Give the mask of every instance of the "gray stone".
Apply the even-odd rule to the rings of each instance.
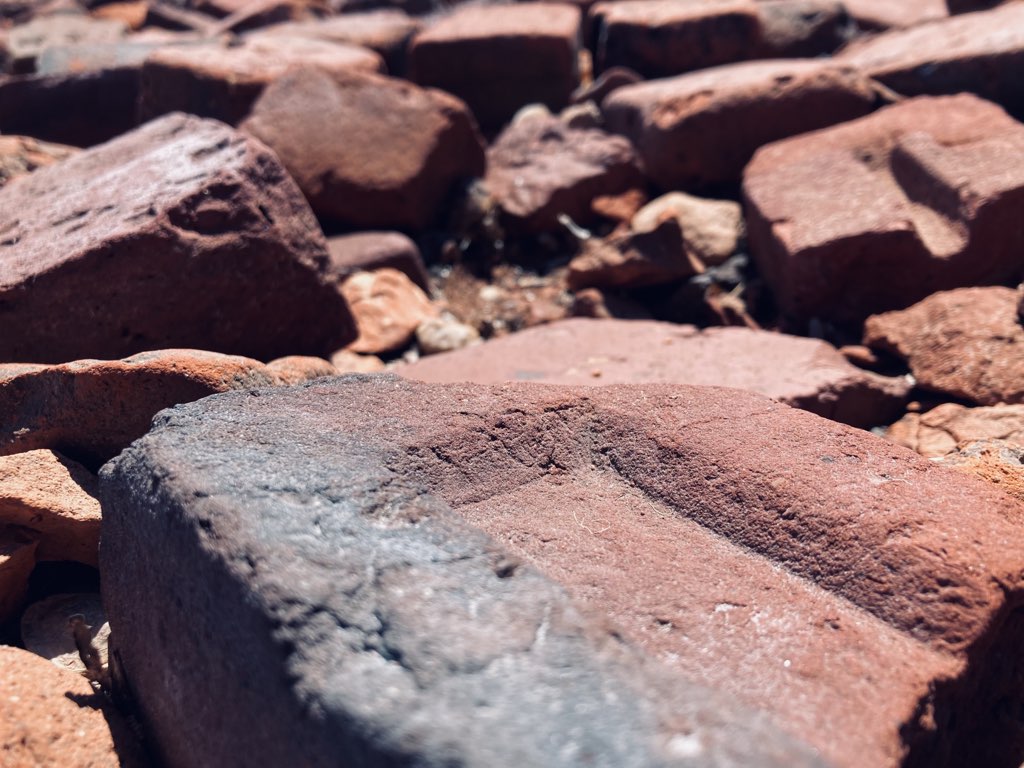
[[[103,595],[113,633],[112,648],[133,688],[167,767],[288,765],[547,766],[800,766],[820,764],[810,751],[771,726],[765,716],[671,673],[609,633],[601,620],[583,615],[560,586],[508,554],[501,546],[467,524],[416,479],[389,466],[407,450],[345,419],[355,398],[434,411],[437,397],[415,397],[424,388],[393,377],[351,376],[319,389],[302,388],[281,399],[264,390],[163,412],[151,433],[103,468]],[[417,417],[404,409],[394,427]]]
[[[222,394],[163,413],[152,431],[103,469],[103,595],[118,658],[168,766],[358,765],[513,766],[807,765],[816,762],[793,738],[810,742],[825,759],[846,766],[908,765],[1011,764],[1018,732],[989,716],[997,702],[1019,707],[1019,623],[1012,618],[1024,599],[1024,562],[1017,541],[1024,509],[979,480],[957,474],[875,437],[736,390],[657,385],[601,388],[426,386],[386,376],[352,376],[297,388]]]

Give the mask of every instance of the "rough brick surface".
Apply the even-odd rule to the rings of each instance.
[[[268,359],[288,354],[329,354],[352,339],[355,332],[345,303],[325,275],[327,257],[323,235],[301,194],[274,156],[261,144],[221,124],[173,114],[104,145],[37,172],[0,192],[0,362],[60,362],[87,357],[117,358],[153,348],[192,347]]]
[[[19,648],[0,646],[0,667],[2,671],[4,694],[0,699],[0,752],[6,765],[16,768],[32,766],[67,766],[71,768],[141,768],[145,765],[136,745],[130,743],[130,733],[118,713],[97,694],[83,677],[59,668],[47,660]]]
[[[896,354],[905,359],[920,386],[982,405],[1024,402],[1024,328],[1017,311],[1019,295],[1014,289],[999,287],[961,289],[936,293],[907,309],[869,317],[865,325],[865,344]]]
[[[497,129],[523,105],[540,102],[554,110],[564,108],[577,84],[576,61],[580,22],[580,10],[568,4],[532,2],[500,6],[462,7],[418,33],[409,45],[409,63],[412,79],[422,85],[436,87],[454,94],[467,103],[484,129]]]
[[[1024,201],[1024,169],[1014,160],[1024,149],[1024,127],[994,104],[966,94],[952,97],[922,97],[894,105],[862,119],[772,144],[760,150],[744,172],[748,236],[752,254],[784,313],[799,317],[819,316],[844,322],[858,321],[874,312],[905,307],[936,291],[959,286],[1002,281],[1022,273],[1019,254],[1024,244],[1018,213]]]
[[[618,66],[634,70],[649,78],[666,77],[720,65],[756,59],[811,57],[831,52],[844,42],[849,32],[845,10],[838,0],[635,0],[628,2],[599,2],[591,7],[588,20],[595,43],[595,63],[599,72]]]
[[[364,424],[413,424],[395,408],[394,389],[411,394],[413,385],[384,377],[382,390],[358,377],[322,390],[296,390],[297,402],[319,403],[306,413],[328,430],[312,430],[303,410],[269,396],[222,401],[168,416],[156,442],[146,438],[105,470],[104,599],[118,652],[168,766],[211,764],[337,765],[339,751],[365,765],[399,764],[489,766],[590,764],[620,768],[679,765],[818,765],[818,761],[758,714],[670,671],[610,635],[602,619],[581,613],[562,589],[466,524],[407,471],[386,465],[406,449],[387,448],[377,433],[356,437],[337,418],[358,390],[371,394]],[[187,556],[191,568],[172,574],[147,553],[159,539],[163,564]],[[403,401],[449,420],[440,397]],[[199,417],[206,435],[195,443],[184,423]],[[165,594],[173,581],[176,600],[139,600],[142,594]],[[271,408],[250,422],[244,412],[256,401]],[[211,405],[222,413],[212,422],[199,412]],[[159,464],[164,481],[142,483]],[[386,403],[392,415],[382,420],[374,404]],[[257,443],[273,433],[276,450]],[[512,468],[511,481],[530,469]],[[410,445],[414,465],[421,450]],[[207,468],[195,474],[193,459]],[[532,415],[538,405],[522,402]]]
[[[849,766],[1010,764],[1019,734],[988,717],[995,700],[1018,706],[1016,655],[1024,563],[1017,544],[1024,509],[982,482],[950,472],[871,435],[735,390],[657,385],[611,388],[429,386],[381,376],[337,379],[296,389],[222,395],[164,413],[157,429],[103,469],[103,587],[113,638],[169,764],[300,761],[308,765],[335,764],[338,748],[371,764],[412,760],[422,765],[578,764],[585,753],[593,765],[803,764],[802,755],[754,717],[732,731],[733,715],[706,686],[732,697],[736,706],[763,708],[787,731],[812,743],[830,762]]]
[[[945,0],[903,0],[897,4],[889,0],[842,0],[845,7],[861,28],[871,30],[912,27],[918,24],[948,17],[949,14]]]
[[[748,59],[761,42],[762,31],[757,2],[753,0],[633,0],[629,2],[604,2],[595,4],[590,11],[590,23],[596,27],[596,64],[599,71],[618,66],[627,67],[648,78],[664,77]]]
[[[647,176],[665,190],[736,182],[740,178],[745,165],[760,145],[865,115],[873,109],[875,96],[868,81],[851,68],[837,67],[828,62],[802,61],[747,62],[619,88],[604,100],[602,107],[609,129],[626,136],[635,144]]]
[[[428,382],[469,382],[492,385],[512,380],[580,386],[653,383],[726,386],[756,392],[832,419],[861,426],[885,424],[887,415],[897,414],[908,393],[909,383],[904,379],[879,376],[854,367],[826,342],[781,334],[738,328],[699,329],[655,321],[578,318],[530,329],[479,346],[446,355],[435,356],[395,368],[405,377]]]
[[[406,68],[406,56],[409,40],[424,24],[395,7],[361,13],[347,13],[343,15],[312,21],[292,22],[261,28],[254,35],[299,37],[360,46],[375,51],[384,59],[389,75],[404,76]]]

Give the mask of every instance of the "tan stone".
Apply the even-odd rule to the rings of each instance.
[[[338,351],[332,356],[331,361],[338,374],[357,373],[375,373],[385,370],[386,366],[380,358],[373,355],[363,355],[344,349]]]
[[[97,563],[101,515],[96,477],[83,466],[52,451],[43,449],[0,457],[0,524],[12,524],[30,528],[39,533],[40,538],[36,557],[40,560],[66,560],[79,562],[96,567]]]
[[[93,645],[99,653],[102,665],[108,664],[108,644],[110,629],[103,610],[100,595],[95,593],[54,594],[27,607],[20,621],[21,635],[25,648],[35,654],[49,660],[57,666],[70,672],[82,674],[86,668],[80,657],[69,623],[70,618],[75,615],[83,615]]]
[[[696,197],[682,192],[671,192],[648,203],[633,216],[630,227],[636,232],[652,232],[665,218],[675,218],[681,227],[683,240],[687,250],[708,266],[719,265],[735,253],[743,233],[742,209],[738,203],[726,200],[714,200]]]
[[[80,152],[77,148],[60,144],[41,141],[33,138],[21,136],[0,136],[0,187],[39,168],[47,166]]]
[[[266,367],[274,375],[277,384],[284,385],[298,384],[317,378],[336,375],[337,371],[330,362],[321,358],[306,356],[289,356],[269,362]]]

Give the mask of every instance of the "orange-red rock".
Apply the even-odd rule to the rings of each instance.
[[[355,337],[350,314],[327,274],[326,242],[301,193],[274,155],[264,145],[218,122],[178,114],[165,116],[115,140],[35,172],[0,190],[0,333],[0,362],[61,362],[83,358],[117,358],[152,349],[188,347],[249,355],[266,360],[288,354],[329,354]]]
[[[648,78],[664,77],[748,59],[761,41],[761,26],[757,3],[753,0],[633,0],[629,2],[599,2],[591,8],[589,21],[596,29],[596,64],[599,71],[618,66],[629,68]]]
[[[753,59],[810,57],[831,52],[844,42],[847,35],[847,18],[842,4],[835,0],[647,0],[633,0],[629,2],[599,2],[591,7],[588,20],[595,41],[595,59],[598,72],[617,66],[631,69],[649,78],[666,77],[706,68]]]
[[[703,271],[705,265],[686,248],[681,227],[674,218],[669,218],[642,232],[627,231],[604,238],[591,238],[584,243],[579,254],[573,258],[568,267],[567,284],[571,290],[590,288],[634,288],[665,284],[685,279]]]
[[[951,94],[971,92],[1000,104],[1017,117],[1024,117],[1024,95],[1018,85],[1024,75],[1024,4],[1012,2],[993,10],[954,16],[901,30],[896,30],[852,43],[838,58],[842,62],[860,68],[865,74],[906,96]]]
[[[999,440],[981,440],[963,444],[954,452],[937,459],[937,463],[955,470],[971,474],[982,479],[1018,501],[1024,502],[1024,446],[1020,443],[1010,443]]]
[[[919,386],[983,405],[1024,402],[1024,328],[1017,312],[1019,294],[1011,288],[986,287],[960,289],[936,293],[905,310],[890,312],[870,317],[865,324],[865,344],[896,354],[906,360]]]
[[[0,456],[47,448],[57,450],[91,466],[98,466],[148,430],[151,418],[164,408],[235,388],[250,389],[292,383],[334,373],[325,360],[297,371],[295,360],[266,365],[251,359],[194,350],[161,350],[112,361],[84,360],[58,365],[0,365]]]
[[[922,414],[910,413],[889,427],[886,433],[887,438],[929,457],[939,457],[955,452],[958,445],[980,441],[1002,441],[1024,445],[1024,405],[999,405],[987,407],[968,407],[952,403],[944,403]]]
[[[1024,240],[1018,214],[1024,202],[1024,168],[1015,159],[1024,149],[1024,127],[995,104],[965,94],[951,97],[923,97],[890,106],[864,118],[769,145],[759,151],[743,174],[750,251],[784,313],[800,318],[821,317],[844,322],[859,321],[871,313],[905,307],[936,291],[966,285],[1000,282],[1023,272],[1019,256]]]
[[[12,524],[28,528],[40,534],[36,556],[37,560],[66,560],[97,566],[98,549],[101,515],[96,477],[84,467],[50,450],[34,450],[0,457],[0,524]]]
[[[374,51],[381,55],[386,65],[388,73],[395,76],[404,76],[406,68],[406,53],[411,36],[423,26],[423,22],[396,8],[387,8],[359,13],[350,13],[318,20],[290,22],[262,28],[251,34],[307,38],[360,46]]]
[[[0,667],[3,677],[3,694],[0,698],[0,752],[5,766],[16,768],[59,766],[70,768],[140,768],[144,764],[130,747],[122,746],[120,755],[118,745],[131,738],[127,725],[109,703],[95,693],[89,682],[82,676],[59,668],[47,660],[19,648],[0,646]]]
[[[357,339],[348,346],[349,350],[356,353],[373,355],[396,351],[409,344],[414,337],[417,327],[425,320],[437,315],[437,310],[424,292],[401,272],[390,268],[383,268],[372,272],[358,272],[347,278],[340,287],[353,312],[359,334]]]
[[[518,118],[504,130],[487,151],[487,171],[484,182],[499,207],[507,227],[518,232],[540,232],[560,229],[559,216],[568,216],[574,223],[587,225],[595,218],[590,206],[595,197],[618,194],[643,185],[632,146],[624,137],[610,135],[601,130],[572,128],[556,116],[540,114]]]
[[[297,750],[315,765],[351,738],[371,760],[399,742],[406,762],[508,765],[509,748],[533,765],[576,767],[585,745],[608,766],[695,765],[741,765],[802,765],[802,751],[786,745],[755,711],[818,751],[818,760],[847,768],[1011,764],[1019,754],[1018,734],[991,714],[1020,707],[1020,609],[1024,602],[1024,559],[1019,544],[1024,507],[981,481],[943,468],[882,439],[737,390],[663,385],[600,387],[425,385],[386,376],[352,376],[251,395],[239,391],[185,406],[104,469],[104,603],[143,712],[172,764],[281,761]],[[161,693],[204,685],[210,696],[184,712]],[[302,704],[312,695],[323,704],[323,716],[310,720]],[[170,591],[181,603],[138,598]],[[237,694],[246,679],[259,696]]]
[[[430,281],[423,259],[417,246],[410,238],[398,232],[359,232],[328,238],[329,274],[340,283],[356,271],[372,271],[385,267],[395,269],[403,273],[425,292],[430,293]]]

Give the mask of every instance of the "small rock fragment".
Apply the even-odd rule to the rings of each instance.
[[[476,329],[459,321],[450,314],[424,320],[416,329],[416,340],[421,354],[428,355],[454,351],[480,342],[480,336]]]
[[[703,271],[704,266],[685,246],[682,230],[676,218],[669,218],[659,222],[648,231],[630,232],[614,235],[604,239],[593,238],[585,242],[581,253],[570,262],[567,282],[571,290],[594,287],[603,288],[632,288],[663,284],[687,278]]]
[[[81,615],[89,629],[89,636],[93,646],[98,650],[100,663],[105,666],[108,662],[108,641],[110,630],[102,605],[100,595],[95,593],[54,594],[27,607],[20,621],[21,637],[26,649],[37,655],[49,660],[59,667],[73,673],[83,674],[86,668],[80,656],[68,623],[72,616]]]
[[[397,351],[411,342],[415,335],[417,327],[424,321],[437,315],[437,311],[427,295],[401,272],[387,267],[373,272],[358,272],[344,281],[340,287],[354,315],[359,337],[346,348],[353,352],[363,354],[378,354]]]

